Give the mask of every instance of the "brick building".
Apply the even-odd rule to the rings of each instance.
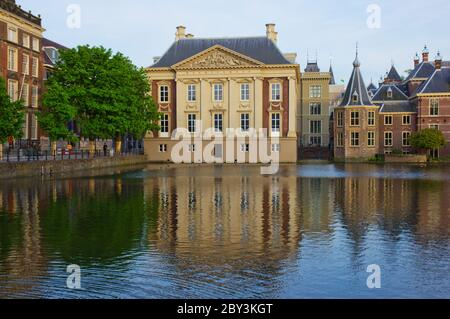
[[[41,101],[43,82],[43,67],[41,51],[42,45],[42,34],[44,30],[41,24],[41,18],[26,11],[16,4],[15,0],[2,0],[0,3],[0,76],[5,79],[7,87],[8,93],[13,100],[23,99],[26,110],[26,114],[23,131],[23,137],[21,141],[16,141],[16,146],[26,147],[40,143],[41,132],[38,127],[37,120],[35,113],[41,107]]]

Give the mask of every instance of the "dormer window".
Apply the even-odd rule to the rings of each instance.
[[[359,99],[359,96],[357,92],[355,91],[352,97],[352,102],[357,103],[358,103]]]
[[[393,97],[393,92],[391,88],[389,88],[387,92],[387,97],[388,99],[392,99]]]

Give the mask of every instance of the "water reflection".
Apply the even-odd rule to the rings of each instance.
[[[265,177],[259,175],[258,167],[190,167],[140,170],[107,177],[63,179],[51,181],[26,180],[0,184],[0,297],[140,297],[153,298],[252,297],[397,297],[404,296],[427,297],[448,297],[450,290],[450,191],[449,168],[396,167],[357,165],[325,166],[283,166],[277,176]],[[365,288],[365,266],[377,262],[385,270],[383,290],[375,292]],[[78,263],[83,269],[83,291],[72,291],[65,288],[65,266]]]

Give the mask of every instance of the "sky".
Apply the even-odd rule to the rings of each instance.
[[[449,21],[450,1],[446,0],[368,0],[214,0],[166,0],[162,1],[148,0],[16,0],[25,10],[31,10],[34,15],[41,14],[45,30],[45,37],[69,47],[86,44],[105,47],[124,53],[138,66],[151,66],[154,56],[161,56],[175,40],[176,25],[187,26],[187,32],[199,37],[220,37],[265,36],[265,23],[275,23],[278,34],[278,46],[282,52],[296,52],[302,69],[306,66],[308,51],[310,59],[317,60],[322,71],[328,71],[331,59],[337,81],[348,81],[352,70],[352,63],[355,57],[356,43],[358,43],[362,72],[367,86],[373,78],[374,84],[394,64],[401,75],[413,67],[413,58],[416,52],[420,54],[425,44],[429,47],[432,60],[439,49],[444,59],[450,60]]]

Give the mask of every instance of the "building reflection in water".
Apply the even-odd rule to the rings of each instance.
[[[290,273],[302,273],[301,255],[325,245],[332,247],[338,238],[346,237],[345,245],[337,247],[344,252],[349,246],[351,259],[358,267],[370,240],[386,248],[387,260],[393,260],[402,254],[396,244],[406,238],[425,251],[431,246],[440,249],[448,247],[450,235],[450,181],[445,179],[414,177],[416,168],[405,169],[402,176],[394,178],[382,169],[371,166],[346,165],[336,168],[335,176],[327,177],[299,176],[298,166],[283,166],[278,176],[262,177],[257,167],[213,167],[168,169],[162,172],[151,171],[98,178],[65,179],[53,181],[24,181],[0,185],[0,297],[39,294],[54,273],[53,267],[61,265],[60,275],[65,277],[65,265],[75,262],[85,267],[116,267],[117,276],[124,276],[131,266],[131,260],[142,253],[163,263],[162,269],[174,269],[172,275],[183,279],[177,283],[187,285],[193,281],[228,284],[227,277],[240,278],[232,288],[259,286],[255,291],[276,289],[282,285],[280,278]],[[441,175],[450,173],[442,168]]]

